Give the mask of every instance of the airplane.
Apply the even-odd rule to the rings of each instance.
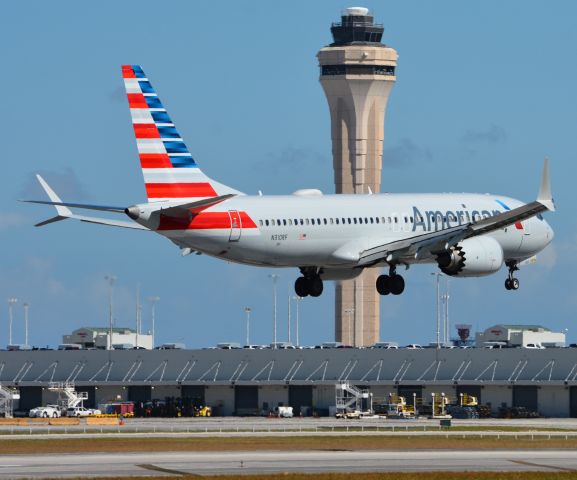
[[[375,287],[380,295],[400,295],[405,289],[405,279],[396,270],[418,264],[436,264],[444,274],[454,277],[480,277],[496,273],[504,264],[509,271],[504,285],[507,290],[518,290],[520,281],[514,276],[521,263],[531,259],[554,239],[553,231],[541,214],[555,209],[549,181],[549,161],[545,160],[537,200],[526,204],[510,197],[487,194],[372,194],[324,194],[316,189],[299,190],[289,195],[248,195],[211,179],[200,169],[141,67],[137,65],[123,65],[122,70],[148,201],[126,207],[105,206],[63,202],[41,176],[36,176],[51,201],[27,200],[22,201],[55,206],[58,215],[35,225],[41,226],[70,218],[90,223],[151,231],[166,237],[182,249],[182,254],[206,254],[226,261],[264,267],[297,267],[302,275],[295,280],[295,292],[300,297],[322,295],[324,281],[354,279],[366,268],[383,268],[386,272],[378,276]],[[130,221],[76,215],[71,209],[84,209],[128,215]]]

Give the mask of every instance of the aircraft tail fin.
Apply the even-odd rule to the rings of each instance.
[[[146,191],[149,202],[174,201],[190,202],[201,198],[214,197],[230,194],[242,194],[238,191],[214,181],[204,174],[195,161],[151,84],[140,66],[136,65],[122,65],[122,73],[129,104]]]

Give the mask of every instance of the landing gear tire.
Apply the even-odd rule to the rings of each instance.
[[[506,264],[509,270],[508,277],[505,282],[505,288],[508,290],[519,290],[520,283],[518,279],[514,277],[514,272],[520,269],[517,266],[516,262],[511,262]]]
[[[389,275],[381,275],[377,278],[376,285],[377,292],[381,295],[386,295],[390,294],[395,295],[400,295],[404,290],[405,286],[405,282],[402,276],[395,273]]]
[[[376,282],[376,286],[377,292],[381,295],[387,295],[391,293],[389,283],[390,277],[387,275],[381,275],[377,278]]]
[[[308,279],[309,293],[312,297],[318,297],[322,294],[323,290],[323,284],[322,279],[318,276]]]
[[[303,298],[309,295],[308,280],[304,277],[299,277],[295,282],[295,292],[298,297],[303,297]]]
[[[295,292],[297,296],[301,297],[305,297],[310,295],[312,297],[318,297],[322,294],[324,287],[323,282],[319,275],[309,277],[299,277],[295,282]]]
[[[390,286],[390,290],[393,295],[400,295],[404,290],[405,286],[405,282],[402,276],[397,274],[391,276],[389,282]]]

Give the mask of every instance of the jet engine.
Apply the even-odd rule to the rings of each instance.
[[[461,277],[474,277],[485,276],[497,272],[501,267],[504,261],[502,247],[494,238],[487,236],[465,239],[449,250],[438,254],[436,260],[441,271],[447,275]]]

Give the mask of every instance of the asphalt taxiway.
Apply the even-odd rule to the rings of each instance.
[[[173,452],[147,453],[19,455],[0,456],[0,478],[37,478],[85,476],[160,476],[172,474],[206,475],[251,473],[256,474],[266,474],[287,472],[304,473],[337,472],[360,472],[483,471],[577,471],[577,450],[537,450],[525,451],[505,450],[491,451],[490,456],[485,450],[453,451],[366,451],[343,450],[339,451],[301,451],[197,452],[177,453]]]

